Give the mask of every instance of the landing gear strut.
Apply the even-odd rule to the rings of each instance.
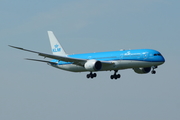
[[[121,77],[121,75],[119,74],[115,74],[119,71],[117,70],[115,70],[113,75],[110,76],[111,79],[116,79]]]
[[[90,74],[87,74],[87,78],[93,78],[97,76],[97,74],[95,73],[90,72]]]
[[[153,70],[157,68],[157,66],[152,66],[152,71],[151,72],[152,74],[156,74],[156,72],[157,71]]]

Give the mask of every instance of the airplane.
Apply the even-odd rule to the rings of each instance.
[[[89,78],[93,78],[97,76],[98,75],[94,72],[105,71],[114,71],[114,74],[110,76],[110,79],[115,79],[115,80],[121,77],[121,75],[116,73],[119,71],[117,70],[132,69],[137,73],[140,74],[145,74],[150,72],[150,70],[152,74],[156,74],[156,73],[155,69],[160,65],[162,65],[165,61],[165,60],[161,53],[155,50],[151,49],[142,49],[126,50],[122,49],[118,51],[99,52],[95,53],[74,54],[70,55],[66,54],[66,53],[61,45],[58,41],[53,32],[51,31],[47,31],[52,51],[53,54],[49,54],[30,50],[15,46],[9,45],[10,47],[30,52],[38,54],[39,56],[43,56],[45,58],[50,58],[53,60],[47,61],[43,60],[26,58],[26,60],[36,61],[40,62],[44,62],[53,67],[72,72],[91,72],[85,77]]]

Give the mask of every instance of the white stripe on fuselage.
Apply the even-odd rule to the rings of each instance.
[[[142,61],[126,60],[120,60],[116,61],[111,61],[115,64],[113,64],[109,66],[102,66],[102,69],[99,71],[115,70],[127,69],[132,68],[146,67],[157,66],[162,64],[162,62],[152,62]],[[84,72],[89,71],[87,70],[83,67],[78,65],[72,64],[68,64],[56,65],[48,64],[50,65],[59,69],[60,69],[73,72]]]

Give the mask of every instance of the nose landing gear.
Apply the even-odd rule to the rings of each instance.
[[[119,71],[117,70],[115,70],[114,74],[109,77],[112,79],[116,79],[121,77],[121,75],[119,74],[115,74]]]
[[[157,66],[152,66],[152,71],[151,72],[152,74],[156,74],[156,72],[157,71],[153,70],[157,68]]]

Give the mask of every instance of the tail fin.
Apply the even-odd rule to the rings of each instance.
[[[54,55],[63,56],[67,56],[67,55],[62,47],[55,36],[52,31],[48,31],[48,34],[51,46],[52,52]]]

